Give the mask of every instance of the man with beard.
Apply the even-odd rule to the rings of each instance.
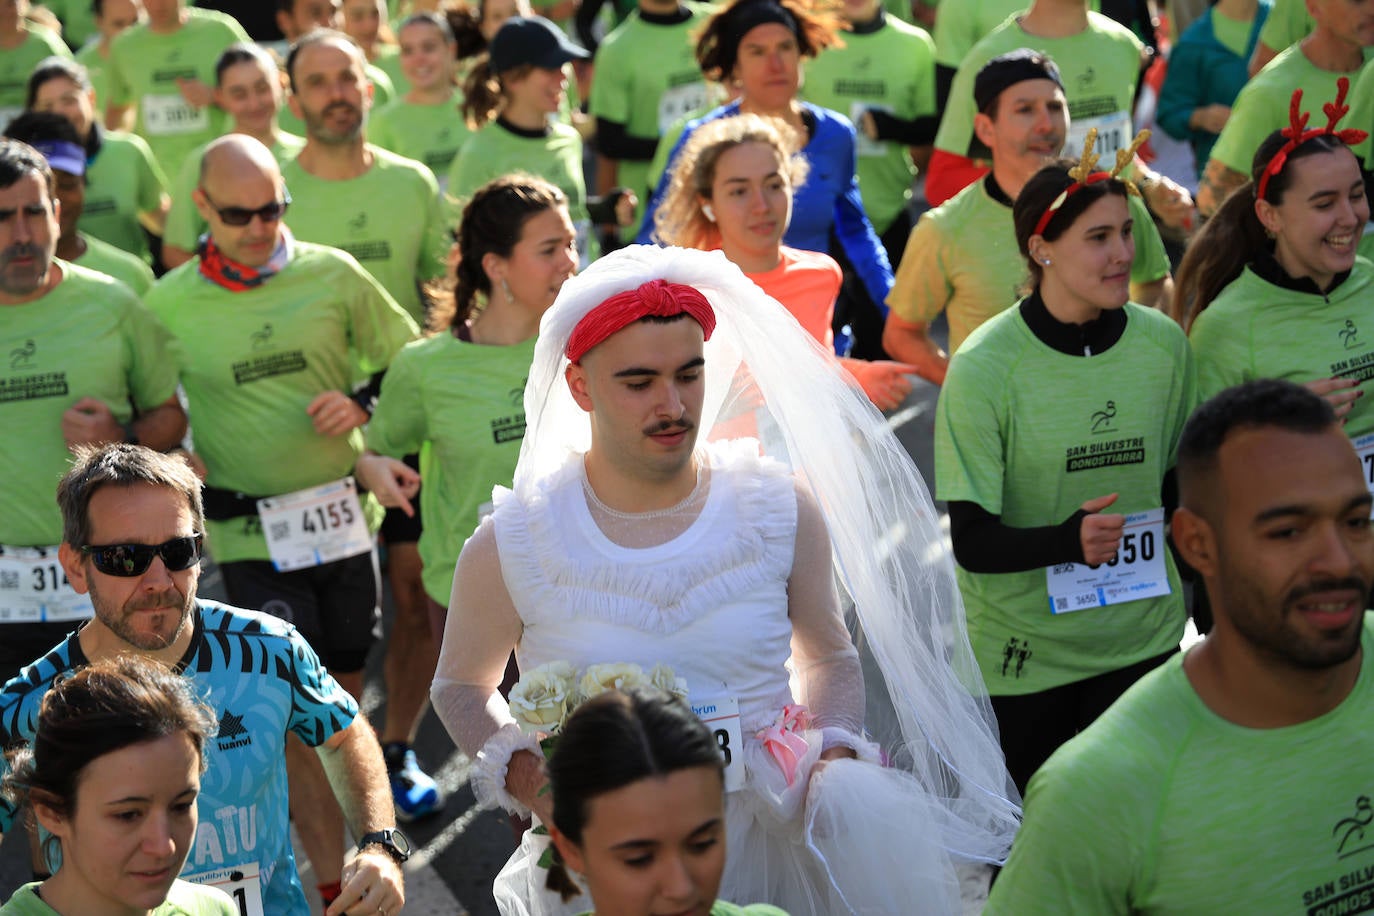
[[[1374,673],[1363,657],[1374,650],[1374,617],[1365,610],[1374,576],[1374,542],[1364,468],[1327,402],[1288,381],[1262,380],[1224,391],[1195,411],[1181,438],[1177,467],[1182,503],[1172,518],[1172,534],[1181,556],[1203,576],[1215,616],[1215,627],[1204,641],[1143,678],[1091,727],[1057,751],[1030,782],[1024,822],[985,913],[1041,913],[1369,912],[1374,898],[1374,808],[1369,761],[1374,750]]]
[[[365,658],[381,633],[376,548],[368,522],[378,514],[372,500],[358,495],[350,475],[362,447],[361,428],[368,414],[350,395],[357,372],[380,374],[417,329],[402,310],[354,259],[336,249],[297,240],[283,222],[289,203],[276,159],[258,140],[234,133],[210,143],[202,159],[201,183],[193,197],[210,231],[198,257],[163,276],[144,301],[172,332],[184,357],[182,383],[193,422],[195,453],[206,469],[206,533],[231,603],[268,612],[296,626],[333,676],[356,699],[361,697]],[[294,738],[285,744],[295,820],[326,903],[336,897],[343,858],[343,821],[315,756]]]
[[[408,856],[408,842],[393,833],[394,819],[378,742],[354,701],[327,672],[295,628],[269,616],[195,599],[204,522],[200,481],[185,461],[137,445],[79,449],[76,463],[57,486],[63,531],[59,559],[75,590],[90,597],[96,616],[0,689],[0,738],[6,746],[32,739],[41,699],[56,679],[89,662],[132,651],[162,662],[189,677],[221,721],[218,736],[205,747],[208,765],[199,796],[200,824],[184,878],[230,891],[245,912],[302,915],[310,913],[297,876],[289,834],[284,742],[289,730],[314,746],[359,843],[359,855],[344,869],[342,894],[328,913],[396,913],[404,902],[401,862]],[[9,830],[16,812],[11,803],[0,804],[0,829]]]
[[[114,442],[141,442],[158,449],[172,448],[186,432],[186,417],[176,398],[177,366],[167,355],[170,338],[127,287],[100,273],[55,259],[61,212],[52,172],[43,154],[18,141],[0,138],[0,362],[0,429],[0,457],[7,472],[0,493],[0,676],[7,680],[92,613],[90,602],[71,589],[55,560],[62,522],[53,502],[54,484],[71,462],[71,448]],[[84,165],[82,150],[73,146],[64,152]],[[63,145],[48,147],[54,155]]]
[[[286,62],[291,86],[290,107],[305,123],[306,146],[282,171],[295,201],[291,229],[303,240],[336,247],[353,255],[422,327],[426,324],[422,285],[444,274],[449,240],[444,229],[437,182],[427,167],[366,142],[364,129],[374,93],[366,78],[364,53],[344,33],[315,29],[293,44]],[[382,735],[399,816],[408,821],[435,813],[444,801],[435,781],[421,769],[411,748],[426,704],[427,679],[437,654],[430,632],[418,545],[423,519],[389,509],[379,533],[387,546],[388,573],[398,614],[387,647],[385,667],[388,703]],[[418,456],[406,456],[407,463],[418,470]]]

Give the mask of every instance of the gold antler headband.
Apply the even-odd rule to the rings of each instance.
[[[1085,186],[1107,180],[1122,181],[1130,195],[1141,196],[1139,191],[1131,180],[1120,178],[1120,174],[1133,160],[1137,151],[1151,136],[1149,129],[1140,131],[1128,147],[1117,151],[1115,165],[1110,172],[1094,171],[1100,158],[1094,151],[1097,137],[1097,128],[1091,128],[1087,133],[1082,154],[1078,164],[1068,170],[1068,176],[1074,180],[1051,204],[1038,220],[1033,235],[1042,235],[1051,220],[1070,197]]]

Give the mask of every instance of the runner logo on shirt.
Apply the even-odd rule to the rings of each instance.
[[[1360,795],[1355,804],[1356,813],[1337,822],[1332,832],[1333,836],[1338,842],[1337,853],[1339,858],[1346,858],[1357,853],[1374,849],[1374,831],[1368,830],[1374,822],[1374,808],[1368,795]]]
[[[1116,415],[1116,406],[1114,400],[1108,400],[1104,408],[1093,413],[1091,419],[1091,432],[1095,434],[1112,431],[1116,428],[1113,422]]]
[[[27,339],[25,344],[10,351],[10,369],[25,369],[31,367],[33,357],[36,353],[36,342],[32,339]]]
[[[1358,331],[1352,319],[1346,319],[1343,326],[1338,332],[1340,338],[1346,350],[1354,349],[1360,346],[1360,342],[1358,338]]]
[[[250,336],[251,345],[254,350],[262,350],[270,347],[273,330],[271,323],[265,322],[260,330],[253,332]]]
[[[1033,654],[1028,640],[1022,641],[1015,637],[1011,637],[1003,648],[1003,663],[1001,669],[1002,677],[1008,676],[1009,672],[1019,679],[1023,672],[1024,666]]]

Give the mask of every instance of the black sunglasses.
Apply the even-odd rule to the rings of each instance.
[[[205,197],[206,201],[226,225],[238,227],[247,226],[255,215],[265,223],[270,223],[281,219],[292,201],[288,192],[283,191],[283,201],[274,201],[259,208],[253,209],[238,207],[228,207],[220,208],[212,202],[202,187],[201,192]]]
[[[107,575],[118,577],[132,577],[142,575],[150,566],[154,556],[160,556],[168,571],[184,571],[200,562],[203,535],[195,534],[190,536],[178,537],[157,545],[132,544],[86,545],[79,549],[90,556],[96,569]]]

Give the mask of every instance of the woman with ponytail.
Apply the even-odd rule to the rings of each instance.
[[[1359,163],[1350,147],[1363,141],[1366,132],[1335,127],[1348,109],[1344,102],[1349,80],[1339,79],[1335,102],[1323,105],[1326,125],[1306,130],[1310,115],[1300,113],[1302,91],[1293,93],[1289,127],[1266,138],[1254,155],[1251,180],[1230,195],[1192,244],[1179,270],[1175,308],[1195,351],[1202,397],[1254,378],[1282,378],[1305,385],[1331,402],[1362,454],[1374,454],[1374,445],[1358,441],[1374,430],[1374,411],[1363,403],[1361,382],[1374,376],[1374,265],[1356,254],[1370,211]]]
[[[461,547],[488,510],[493,485],[511,483],[524,431],[523,392],[541,317],[576,266],[575,238],[565,195],[549,182],[523,174],[497,179],[478,189],[464,210],[454,238],[459,252],[453,289],[432,291],[435,305],[430,314],[430,334],[402,349],[388,370],[367,435],[369,450],[358,463],[357,476],[387,506],[412,512],[410,500],[423,477],[422,513],[430,513],[418,543],[436,646],[442,635],[454,569]],[[419,476],[398,458],[418,451],[421,455]]]
[[[605,691],[578,707],[565,724],[547,766],[553,799],[553,822],[549,829],[556,853],[547,878],[547,887],[569,900],[582,890],[569,872],[579,874],[600,916],[673,912],[695,916],[787,916],[783,911],[768,905],[739,906],[716,899],[726,861],[723,761],[714,734],[683,701],[653,687]]]

